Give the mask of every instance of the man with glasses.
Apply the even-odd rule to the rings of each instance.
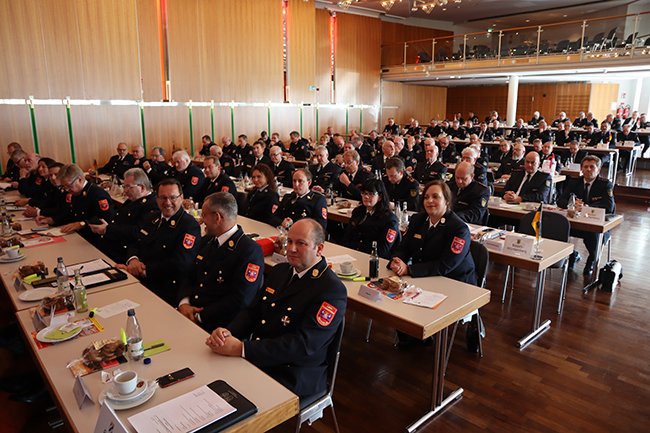
[[[405,168],[404,161],[399,157],[395,156],[390,158],[386,162],[386,177],[383,181],[390,199],[393,202],[397,205],[407,201],[407,207],[409,211],[418,212],[419,190],[419,182],[405,172]]]
[[[151,189],[151,183],[145,172],[140,168],[130,168],[124,175],[123,187],[127,200],[115,211],[115,217],[108,221],[101,219],[99,224],[89,224],[90,230],[101,237],[97,247],[117,263],[125,263],[127,259],[127,252],[129,247],[134,244],[138,236],[138,228],[148,214],[159,209]]]
[[[188,154],[185,150],[178,150],[172,156],[173,167],[168,173],[169,177],[178,180],[182,186],[182,190],[187,198],[192,198],[198,195],[205,179],[204,173],[192,161]]]
[[[205,330],[211,332],[219,327],[225,327],[236,317],[239,312],[250,304],[263,282],[264,256],[262,249],[257,243],[247,236],[237,222],[237,201],[229,193],[218,192],[208,196],[203,203],[202,212],[202,220],[207,232],[201,239],[196,258],[188,273],[188,278],[182,285],[179,292],[178,311]]]
[[[357,200],[361,201],[361,193],[359,189],[365,180],[370,178],[374,178],[374,176],[370,171],[360,167],[360,156],[356,150],[351,150],[344,153],[343,157],[344,163],[344,171],[339,175],[338,180],[333,187],[343,198]]]
[[[524,170],[513,171],[510,178],[504,187],[504,199],[508,202],[523,202],[548,203],[549,191],[551,186],[552,178],[549,174],[539,171],[540,162],[539,153],[532,151],[526,155],[525,160]]]
[[[9,176],[3,180],[7,182],[11,182],[11,187],[17,190],[18,186],[18,182],[20,178],[20,170],[25,167],[24,159],[28,154],[21,149],[17,149],[12,152],[10,160],[14,163],[13,168],[11,172],[5,173]]]
[[[134,145],[132,149],[132,154],[134,158],[134,162],[133,166],[138,167],[143,167],[143,163],[147,160],[145,156],[144,146],[137,144],[139,145]]]
[[[19,177],[19,173],[20,167],[16,163],[12,157],[12,154],[17,150],[23,151],[21,144],[15,142],[11,142],[7,147],[7,154],[9,157],[4,174],[3,181],[7,182],[18,181]]]
[[[19,179],[17,183],[17,188],[20,193],[28,198],[35,197],[40,192],[43,179],[39,175],[38,170],[38,166],[41,156],[35,153],[29,153],[24,158],[24,167],[21,167],[19,173]]]
[[[281,146],[273,146],[270,150],[269,155],[273,164],[271,168],[275,177],[276,177],[277,181],[285,187],[292,187],[292,177],[295,167],[293,164],[283,159],[282,155],[283,153]]]
[[[332,187],[333,183],[337,180],[341,172],[341,167],[329,161],[329,154],[326,146],[321,145],[316,148],[315,153],[316,164],[312,165],[310,168],[313,178],[313,190],[323,193],[327,188]]]
[[[31,206],[28,204],[23,214],[26,217],[34,218],[40,216],[50,217],[71,212],[71,203],[66,200],[68,194],[62,186],[58,177],[58,173],[64,164],[58,162],[53,164],[48,168],[49,180],[53,188],[50,194],[46,197],[44,201],[37,206]]]
[[[142,167],[150,178],[152,185],[155,185],[159,182],[167,177],[167,173],[171,168],[165,159],[166,155],[165,150],[161,147],[155,147],[151,149],[150,160],[142,162]]]
[[[415,169],[414,174],[415,179],[421,184],[424,185],[432,180],[441,180],[443,176],[447,173],[447,167],[438,160],[438,147],[436,146],[433,138],[427,138],[424,145],[425,155],[424,160],[418,162]]]
[[[507,181],[510,177],[513,170],[517,170],[523,168],[525,152],[526,150],[524,145],[518,142],[514,147],[512,151],[512,156],[502,161],[500,166],[498,170],[494,174],[494,178],[498,180]]]
[[[103,219],[107,221],[112,220],[114,216],[114,211],[111,197],[105,190],[94,183],[87,181],[82,170],[76,164],[70,164],[62,167],[57,175],[63,189],[67,192],[64,202],[71,205],[70,212],[51,216],[40,216],[36,217],[37,224],[42,225],[46,224],[56,226],[61,226],[62,233],[70,233],[76,231],[93,245],[98,245],[99,235],[94,234],[87,225],[89,220],[96,221]]]
[[[467,223],[474,224],[483,224],[486,214],[490,191],[486,186],[474,180],[474,165],[468,162],[460,162],[456,168],[453,179],[447,182],[452,194],[453,211],[457,214],[459,218]]]
[[[135,161],[134,156],[128,153],[128,147],[126,143],[120,142],[117,147],[117,155],[112,156],[107,164],[98,169],[98,174],[115,174],[122,179],[125,172],[134,165]],[[91,176],[95,175],[95,171],[92,169],[87,170]]]
[[[194,199],[195,202],[202,206],[204,199],[213,193],[222,192],[230,193],[237,201],[238,195],[237,189],[233,181],[222,169],[218,158],[212,156],[208,156],[204,158],[203,171],[205,175],[205,180],[200,191]]]
[[[327,226],[327,201],[322,194],[310,190],[312,179],[311,171],[302,168],[295,171],[293,175],[293,192],[284,196],[279,207],[275,209],[269,223],[274,226],[282,225],[286,227],[303,218],[312,218],[322,225],[325,230]]]
[[[117,266],[126,270],[138,279],[154,293],[173,306],[177,305],[178,291],[197,254],[201,233],[200,225],[193,216],[184,211],[182,207],[183,191],[180,181],[171,178],[161,181],[156,187],[156,200],[159,210],[146,215],[139,231],[137,241],[128,249],[126,265]]]

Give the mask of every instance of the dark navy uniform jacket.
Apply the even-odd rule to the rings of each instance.
[[[597,178],[590,187],[589,198],[587,201],[585,198],[585,182],[583,177],[569,179],[567,184],[557,202],[559,207],[563,208],[567,208],[569,198],[571,193],[575,194],[576,198],[583,200],[584,203],[592,207],[596,207],[605,209],[607,213],[614,213],[616,208],[613,196],[613,186],[612,182],[604,178]]]
[[[414,157],[413,152],[412,152],[405,147],[395,156],[399,156],[404,162],[405,168],[409,167],[413,167],[414,163]]]
[[[374,179],[374,174],[366,169],[359,167],[354,176],[350,179],[350,183],[347,187],[339,180],[336,181],[334,188],[343,198],[357,200],[362,200],[360,189],[364,181],[368,179]],[[349,177],[349,173],[345,172],[345,174]]]
[[[617,134],[615,131],[609,131],[605,133],[599,131],[594,133],[588,145],[594,147],[602,141],[603,143],[608,144],[608,148],[612,149],[615,148],[617,139],[616,140]]]
[[[518,138],[527,138],[529,134],[529,133],[528,129],[524,126],[520,128],[516,127],[513,129],[511,131],[509,138],[514,141]]]
[[[198,195],[203,183],[205,179],[205,176],[202,170],[196,166],[192,161],[187,168],[181,172],[178,172],[175,167],[168,171],[170,177],[177,179],[181,183],[183,191],[183,196],[187,199],[192,198]]]
[[[150,161],[151,169],[147,174],[151,181],[152,186],[156,186],[159,182],[169,177],[172,167],[165,162],[155,161]]]
[[[233,181],[225,172],[221,171],[219,176],[215,180],[205,179],[201,188],[198,193],[194,198],[194,201],[199,203],[199,207],[201,207],[205,198],[214,193],[221,192],[229,192],[235,199],[237,203],[238,199],[238,191]]]
[[[218,327],[226,327],[237,315],[242,310],[250,304],[263,283],[264,257],[261,247],[244,233],[239,225],[236,231],[223,245],[218,245],[218,240],[213,236],[206,236],[202,238],[194,263],[189,270],[187,278],[179,290],[178,301],[189,296],[190,306],[205,308],[200,313],[201,322],[200,326],[210,333]]]
[[[119,155],[112,156],[107,164],[97,170],[99,174],[115,174],[119,176],[117,177],[123,178],[125,172],[129,169],[133,167],[135,160],[132,154],[128,154],[122,159],[120,159]]]
[[[373,145],[366,144],[365,142],[357,149],[356,149],[359,154],[361,159],[364,164],[370,164],[372,163],[372,159],[376,156],[375,152],[374,147]]]
[[[429,164],[426,160],[422,160],[422,162],[418,162],[414,171],[413,176],[420,184],[424,185],[432,180],[438,180],[442,179],[447,172],[447,167],[439,161],[435,161],[433,164]]]
[[[383,176],[384,175],[386,174],[385,164],[385,160],[389,159],[388,158],[384,159],[384,154],[382,153],[378,153],[373,159],[371,164],[373,173],[378,170],[380,170]]]
[[[123,205],[116,209],[115,217],[107,221],[109,224],[106,229],[105,233],[98,242],[98,248],[106,254],[117,263],[125,263],[128,258],[127,256],[128,248],[136,242],[139,230],[145,218],[149,213],[159,211],[159,209],[153,193],[134,201],[126,200]]]
[[[224,152],[219,160],[222,168],[229,176],[234,176],[238,175],[234,160],[228,155],[227,156]]]
[[[277,166],[274,163],[271,167],[276,178],[283,186],[291,188],[293,184],[292,175],[295,170],[295,166],[291,163],[283,159]]]
[[[453,201],[452,199],[454,213],[462,220],[468,223],[475,224],[483,224],[484,218],[487,212],[487,207],[490,194],[490,190],[484,185],[474,180],[465,188],[459,193],[459,188],[454,179],[447,182],[452,193]]]
[[[341,172],[341,167],[329,161],[320,171],[317,171],[320,164],[313,165],[310,167],[310,171],[312,174],[312,187],[317,185],[325,189],[333,185],[337,181],[339,176]]]
[[[535,139],[541,139],[542,143],[550,142],[551,140],[551,131],[547,130],[539,132],[541,131],[539,129],[535,129],[530,132],[529,137],[529,142],[532,144]]]
[[[224,147],[223,148],[223,154],[228,156],[232,159],[236,159],[238,154],[238,147],[235,143],[231,142],[230,144]]]
[[[571,153],[569,149],[563,151],[560,155],[562,159],[565,163],[570,162],[578,164],[580,164],[583,158],[588,155],[587,151],[581,149],[580,148],[574,157]]]
[[[494,174],[495,179],[499,179],[504,175],[509,175],[515,170],[522,169],[525,163],[525,159],[523,156],[520,160],[515,160],[511,158],[507,158],[501,162],[499,169]]]
[[[406,201],[408,210],[417,212],[419,204],[419,182],[412,177],[404,172],[402,178],[399,183],[393,184],[387,177],[383,181],[391,201],[400,203]]]
[[[264,155],[260,158],[259,162],[256,162],[257,159],[254,154],[253,155],[249,155],[243,159],[242,163],[239,167],[239,172],[248,174],[250,177],[253,167],[258,163],[265,164],[270,167],[273,167],[273,163],[269,156]]]
[[[62,187],[55,187],[45,200],[39,204],[40,215],[50,217],[54,217],[60,215],[64,215],[72,212],[72,194],[67,192]]]
[[[227,327],[234,336],[244,341],[245,358],[293,392],[299,396],[308,396],[324,391],[326,387],[327,365],[327,349],[344,317],[347,303],[347,290],[341,281],[328,266],[324,258],[297,280],[291,283],[293,268],[287,263],[276,265],[264,279],[264,284],[249,307],[243,310]]]
[[[86,184],[80,194],[75,196],[70,193],[66,196],[66,202],[71,203],[71,212],[52,216],[56,226],[63,225],[75,222],[87,221],[92,218],[95,217],[109,221],[113,219],[114,215],[113,201],[108,192],[90,181],[86,181]],[[78,231],[79,234],[92,244],[97,245],[99,237],[87,226]]]
[[[175,307],[179,288],[197,254],[201,236],[200,224],[182,208],[168,220],[162,217],[160,211],[151,213],[145,217],[142,226],[139,231],[137,242],[128,249],[128,257],[136,257],[146,265],[146,278],[141,280],[142,284],[171,305]]]
[[[42,203],[53,193],[55,188],[48,179],[44,179],[39,177],[36,182],[39,184],[39,188],[38,193],[29,200],[28,205],[38,207]]]
[[[400,128],[398,124],[395,123],[392,125],[387,124],[384,128],[383,133],[390,135],[393,134],[399,134],[400,130]]]
[[[38,195],[41,189],[41,185],[43,180],[38,174],[36,170],[27,177],[19,179],[18,191],[23,195],[30,198]]]
[[[295,192],[285,195],[282,200],[279,207],[274,211],[269,223],[274,226],[280,225],[285,218],[291,218],[294,223],[299,220],[305,218],[312,218],[322,225],[325,230],[327,226],[327,202],[325,198],[322,194],[312,191],[310,191],[302,197],[298,198]]]
[[[439,157],[442,163],[456,163],[457,161],[457,156],[456,147],[454,143],[449,143],[447,147],[443,151],[441,148],[440,152],[440,156]]]
[[[420,212],[412,217],[408,230],[398,247],[393,257],[398,257],[406,264],[411,263],[411,276],[416,277],[443,276],[470,284],[476,285],[476,278],[474,264],[470,251],[471,236],[467,224],[449,210],[434,228],[429,229],[429,215],[425,212]]]
[[[3,177],[11,178],[12,181],[18,181],[19,179],[19,175],[20,167],[14,163],[13,159],[9,158],[7,162],[6,168]]]
[[[277,192],[271,191],[268,186],[261,190],[255,190],[248,192],[246,203],[241,209],[240,214],[246,217],[266,223],[270,223],[271,218],[275,209],[279,208],[279,196]]]
[[[349,223],[346,228],[345,234],[341,242],[342,245],[371,255],[373,241],[377,241],[378,251],[379,256],[386,259],[390,259],[393,247],[400,242],[401,238],[397,216],[391,211],[387,217],[379,217],[376,212],[371,215],[367,213],[365,205],[361,205],[354,210]],[[365,265],[360,264],[361,267]]]
[[[290,144],[289,152],[294,156],[296,160],[305,161],[307,160],[307,156],[308,154],[307,150],[309,143],[305,138],[301,138],[295,143]]]
[[[538,171],[531,177],[527,185],[523,186],[519,195],[524,202],[548,203],[549,192],[553,178],[548,174]],[[516,193],[520,185],[527,173],[524,169],[520,171],[513,171],[510,178],[504,187],[503,192],[512,191]]]

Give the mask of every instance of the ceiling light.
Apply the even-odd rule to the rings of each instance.
[[[387,11],[388,11],[391,9],[395,2],[394,0],[386,0],[381,2],[382,7]]]
[[[343,0],[338,2],[338,5],[341,9],[346,10],[349,8],[352,2],[352,0]]]

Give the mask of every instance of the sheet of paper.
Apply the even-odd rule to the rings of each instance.
[[[344,262],[353,262],[357,260],[353,257],[349,255],[346,254],[344,255],[327,257],[327,261],[332,264],[334,265],[336,264],[340,264]]]
[[[11,183],[5,182],[0,182],[0,187],[1,189],[5,189],[11,186]]]
[[[109,318],[115,315],[123,313],[130,309],[139,307],[141,305],[127,299],[125,299],[103,307],[97,309],[97,314],[104,319]]]
[[[447,295],[442,294],[433,292],[423,291],[414,296],[406,299],[402,302],[408,304],[428,308],[435,308],[447,298]]]
[[[195,390],[128,418],[128,420],[138,433],[152,433],[156,432],[177,433],[184,433],[193,432],[204,426],[212,423],[237,410],[206,385]]]
[[[74,275],[75,270],[82,268],[81,273],[84,274],[107,269],[111,267],[107,262],[102,259],[98,259],[76,264],[67,266],[67,268],[69,275]]]
[[[55,236],[53,237],[61,236],[65,236],[75,232],[67,233],[63,233],[59,227],[51,227],[44,233],[50,236]]]
[[[108,281],[110,281],[110,278],[103,273],[99,273],[97,274],[89,275],[81,277],[82,283],[85,287],[86,286],[97,284]]]

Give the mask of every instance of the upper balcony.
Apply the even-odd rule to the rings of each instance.
[[[406,81],[446,76],[450,74],[461,75],[492,73],[508,74],[522,71],[580,69],[629,66],[650,66],[650,11],[639,14],[510,29],[411,41],[382,46],[382,79]]]

